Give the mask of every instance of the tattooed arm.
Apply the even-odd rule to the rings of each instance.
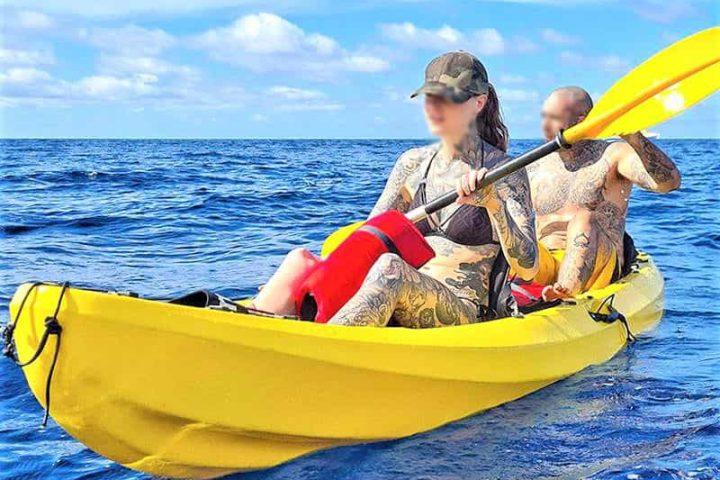
[[[617,143],[615,147],[619,153],[618,168],[618,173],[644,189],[660,193],[667,193],[680,187],[681,177],[677,167],[669,157],[640,133],[623,136],[626,143]]]
[[[522,278],[526,280],[532,279],[537,273],[539,266],[537,238],[535,227],[535,212],[532,206],[528,177],[524,168],[495,182],[496,202],[491,202],[487,207],[492,223],[498,234],[503,251],[512,269]]]
[[[537,238],[535,228],[535,213],[532,205],[528,177],[524,168],[497,181],[492,185],[484,188],[471,195],[468,200],[461,200],[462,203],[472,203],[486,208],[488,212],[492,223],[498,235],[503,252],[513,270],[523,279],[530,280],[536,275],[539,267]],[[471,172],[471,176],[477,178],[476,182],[482,179],[486,170],[480,169],[480,174]],[[473,181],[472,177],[469,182]]]
[[[405,184],[408,178],[418,167],[423,160],[427,152],[427,148],[413,148],[403,153],[398,159],[390,174],[384,189],[368,217],[372,217],[383,212],[394,209],[404,212],[408,210],[412,198],[405,188]]]
[[[565,256],[561,262],[558,274],[557,283],[553,286],[561,296],[570,296],[581,292],[593,273],[595,263],[598,251],[598,235],[587,229],[574,232],[568,237]]]

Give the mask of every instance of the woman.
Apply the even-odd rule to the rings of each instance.
[[[526,171],[522,170],[483,188],[476,187],[488,169],[507,159],[508,130],[502,122],[497,95],[480,60],[465,52],[451,52],[434,59],[426,68],[424,85],[411,96],[425,94],[424,112],[430,132],[440,138],[440,142],[425,147],[411,149],[402,154],[393,169],[384,190],[372,211],[371,216],[390,209],[406,212],[452,189],[457,189],[460,196],[458,203],[443,210],[417,225],[436,253],[435,257],[418,271],[394,254],[384,253],[371,268],[360,289],[330,320],[331,324],[385,326],[391,321],[406,327],[430,327],[474,323],[491,317],[491,279],[500,271],[501,284],[505,280],[508,264],[522,278],[531,279],[537,271],[537,248],[533,214]],[[318,260],[307,250],[299,249],[292,252],[254,300],[254,308],[289,315],[296,314],[291,294],[294,285]]]

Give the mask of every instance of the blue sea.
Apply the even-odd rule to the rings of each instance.
[[[7,305],[17,285],[28,280],[63,280],[166,297],[206,287],[233,296],[246,296],[268,277],[289,249],[303,245],[317,251],[324,237],[336,228],[368,214],[396,157],[404,150],[427,142],[415,140],[1,140],[0,155],[0,323],[8,321]],[[238,479],[521,479],[525,478],[658,479],[710,479],[720,477],[720,303],[716,294],[720,283],[720,140],[659,140],[659,144],[676,160],[683,174],[682,190],[663,196],[635,190],[627,226],[639,246],[654,255],[667,279],[667,312],[659,327],[603,365],[595,366],[515,402],[412,438],[320,452],[267,471],[232,476]],[[21,371],[7,358],[0,359],[0,478],[119,479],[148,478],[94,454],[53,423],[41,429],[42,410],[28,389]],[[515,155],[539,143],[534,141],[514,141],[510,149]]]

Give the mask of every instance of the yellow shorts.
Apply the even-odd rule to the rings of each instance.
[[[539,247],[539,270],[534,279],[535,282],[545,285],[551,285],[557,281],[560,265],[565,255],[565,250],[550,250],[541,243],[538,243]],[[619,265],[617,252],[614,248],[610,253],[608,263],[596,262],[594,270],[583,289],[584,292],[593,289],[602,288],[608,285],[614,280],[616,271]]]

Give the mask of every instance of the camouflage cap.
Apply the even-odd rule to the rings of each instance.
[[[421,94],[439,95],[456,103],[462,103],[475,96],[487,93],[489,84],[486,69],[476,57],[464,51],[455,51],[446,53],[432,60],[425,69],[425,83],[411,95],[411,99]]]

